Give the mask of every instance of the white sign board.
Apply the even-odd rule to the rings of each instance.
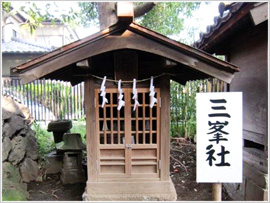
[[[242,124],[243,120],[242,115],[242,92],[218,92],[216,93],[197,93],[196,97],[197,109],[197,165],[197,182],[218,183],[241,183],[242,181],[242,135]]]

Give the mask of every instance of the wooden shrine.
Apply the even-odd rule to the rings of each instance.
[[[87,136],[87,158],[88,178],[83,200],[176,200],[176,192],[169,175],[170,153],[170,78],[182,84],[189,80],[201,79],[215,77],[229,83],[233,77],[233,73],[239,70],[236,66],[213,57],[201,51],[177,42],[134,23],[132,14],[124,15],[119,11],[119,21],[114,25],[93,35],[60,48],[12,69],[20,74],[23,82],[27,83],[39,78],[48,78],[69,81],[74,85],[81,82],[85,83],[85,96],[84,100],[86,116]],[[150,108],[149,88],[151,75],[154,77],[155,96],[158,101]],[[105,85],[107,103],[102,107],[102,97],[99,95],[103,77],[107,77]],[[122,82],[121,88],[125,105],[117,111],[119,93],[117,83],[121,78]],[[133,79],[136,79],[137,98],[140,105],[134,111],[133,86]]]

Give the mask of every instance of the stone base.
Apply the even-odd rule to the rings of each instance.
[[[53,151],[49,153],[46,158],[46,173],[49,174],[55,174],[60,172],[63,165],[63,155],[61,154],[56,154],[56,151]]]
[[[176,201],[177,197],[176,193],[175,188],[171,180],[167,181],[133,182],[88,182],[84,193],[82,197],[84,201]]]
[[[69,169],[67,170],[61,169],[61,178],[60,176],[62,184],[70,184],[81,183],[85,183],[86,181],[85,174],[83,170],[81,169]]]

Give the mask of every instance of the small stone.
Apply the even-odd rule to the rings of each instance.
[[[197,192],[197,189],[194,189],[195,192]]]

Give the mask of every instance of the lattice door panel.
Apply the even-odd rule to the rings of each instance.
[[[102,175],[107,175],[111,174],[118,175],[126,175],[126,155],[124,142],[125,140],[125,120],[124,116],[125,106],[119,111],[117,110],[118,102],[118,96],[117,89],[106,89],[106,98],[108,99],[108,103],[103,108],[101,107],[102,99],[99,94],[99,90],[96,90],[96,101],[98,101],[96,107],[98,110],[96,114],[97,122],[97,126],[99,137],[99,173]]]
[[[118,102],[118,94],[117,89],[111,88],[106,90],[106,97],[108,100],[103,109],[101,106],[102,100],[99,93],[99,89],[96,90],[96,126],[99,138],[99,175],[104,178],[112,176],[114,177],[155,178],[159,176],[158,164],[159,156],[159,143],[160,113],[159,102],[152,108],[149,107],[149,88],[138,88],[138,99],[140,106],[133,112],[134,100],[132,100],[132,88],[123,88],[124,99],[126,104],[120,111],[117,110]],[[159,98],[159,90],[156,88],[156,97]]]
[[[158,98],[158,102],[154,106],[153,108],[150,108],[149,88],[138,88],[138,100],[140,104],[134,112],[133,110],[134,104],[134,100],[131,101],[131,147],[132,151],[131,156],[131,173],[133,177],[158,177],[159,175],[158,163],[159,159],[159,146],[160,110],[160,105],[159,100],[160,96],[159,89],[156,89],[156,98]]]
[[[109,103],[105,105],[104,109],[101,107],[102,99],[99,95],[98,111],[99,113],[99,124],[100,140],[100,144],[123,144],[124,140],[124,113],[125,107],[123,107],[119,112],[117,109],[118,103],[118,94],[117,92],[113,92],[110,89],[108,93],[107,91],[106,98],[108,99]]]

